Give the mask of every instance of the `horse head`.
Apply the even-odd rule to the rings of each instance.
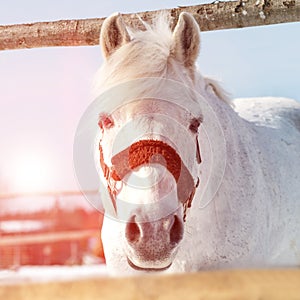
[[[100,38],[103,55],[105,60],[99,75],[102,97],[99,115],[99,153],[98,160],[100,176],[107,192],[104,206],[106,214],[102,233],[106,255],[110,256],[113,232],[118,230],[119,248],[122,253],[118,252],[131,268],[138,270],[164,270],[171,266],[179,246],[185,234],[185,221],[199,183],[198,170],[201,159],[198,133],[202,120],[202,113],[193,87],[195,80],[195,61],[198,55],[200,43],[199,28],[193,16],[182,12],[173,33],[169,27],[164,27],[157,22],[155,29],[144,23],[145,31],[130,32],[124,24],[121,15],[113,15],[103,22]],[[107,225],[112,214],[119,225]]]

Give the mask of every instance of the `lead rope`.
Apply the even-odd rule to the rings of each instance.
[[[199,177],[197,177],[197,182],[190,196],[186,202],[184,203],[183,204],[183,221],[186,222],[187,211],[189,207],[190,208],[192,204],[192,201],[194,197],[196,190],[199,185],[200,179],[199,181]]]

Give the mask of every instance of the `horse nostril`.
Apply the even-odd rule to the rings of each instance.
[[[171,244],[175,244],[176,245],[182,240],[183,236],[183,224],[178,217],[178,216],[175,215],[174,218],[174,222],[170,230],[170,240]]]
[[[131,219],[131,220],[128,224],[127,222],[125,233],[126,239],[127,239],[129,243],[134,243],[138,241],[141,235],[140,229],[138,225],[135,221],[135,217],[134,215]]]

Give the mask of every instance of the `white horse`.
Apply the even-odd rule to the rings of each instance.
[[[106,19],[102,26],[100,41],[105,61],[97,76],[99,100],[100,161],[97,151],[100,178],[105,187],[101,189],[105,212],[102,237],[108,269],[112,274],[121,275],[153,271],[170,272],[181,272],[227,268],[287,267],[300,266],[300,104],[293,100],[282,98],[263,98],[230,100],[217,83],[200,75],[195,66],[200,46],[199,26],[191,15],[182,12],[173,32],[166,17],[159,17],[154,25],[143,24],[145,30],[133,30],[125,26],[120,15],[114,15]]]

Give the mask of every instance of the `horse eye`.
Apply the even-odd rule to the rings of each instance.
[[[114,126],[114,122],[112,118],[112,117],[106,114],[100,114],[98,123],[99,127],[103,130],[104,129],[108,129],[113,127]]]
[[[198,129],[202,121],[202,118],[200,117],[198,118],[194,118],[192,119],[190,124],[189,127],[189,131],[190,129],[193,133],[197,133],[198,131]]]

